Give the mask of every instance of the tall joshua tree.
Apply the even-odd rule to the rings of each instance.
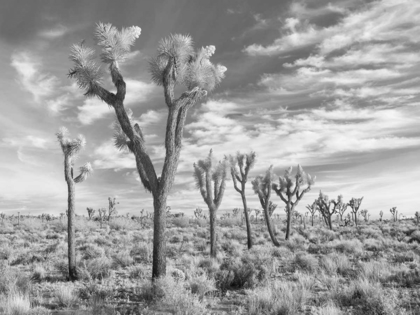
[[[261,205],[264,211],[265,219],[270,237],[274,245],[278,247],[280,245],[275,236],[269,212],[272,187],[272,182],[274,175],[272,170],[273,166],[270,166],[265,175],[260,175],[255,178],[252,182],[254,192],[258,195]]]
[[[311,187],[315,182],[316,176],[313,178],[308,174],[304,172],[302,167],[298,165],[297,171],[295,176],[292,175],[292,167],[285,171],[285,176],[279,176],[279,185],[273,183],[273,189],[280,198],[286,205],[287,218],[286,239],[288,241],[290,234],[291,222],[291,218],[294,211],[299,202],[302,198],[306,192],[310,191]],[[306,184],[308,186],[302,190],[302,186]]]
[[[348,205],[350,206],[351,210],[352,213],[354,217],[354,221],[357,227],[358,224],[357,219],[357,215],[363,199],[364,197],[360,198],[353,198],[349,201]]]
[[[248,211],[246,196],[245,192],[245,188],[248,178],[249,171],[254,167],[256,155],[254,151],[248,154],[243,154],[239,152],[234,156],[229,156],[230,164],[230,169],[233,182],[235,190],[241,195],[243,205],[244,209],[244,213],[247,231],[247,243],[248,249],[251,249],[253,244],[252,243],[251,226]],[[238,182],[241,186],[239,188]]]
[[[343,201],[343,197],[344,196],[340,195],[338,197],[339,206],[338,204],[337,210],[340,218],[340,221],[343,221],[343,217],[346,210],[347,210],[348,204],[344,202]]]
[[[221,203],[224,194],[226,177],[227,177],[227,167],[226,158],[223,162],[219,162],[216,166],[213,165],[212,154],[212,149],[205,160],[200,160],[196,163],[194,163],[194,177],[201,194],[209,209],[210,217],[210,253],[211,257],[216,257],[217,253],[216,248],[216,213]]]
[[[64,156],[64,173],[68,188],[68,208],[67,212],[68,224],[68,251],[69,273],[69,279],[72,281],[78,280],[78,276],[76,266],[75,243],[75,229],[74,225],[75,217],[75,184],[83,182],[92,172],[91,164],[87,162],[84,166],[80,167],[80,173],[77,177],[73,177],[73,170],[74,162],[73,162],[77,155],[85,145],[85,138],[80,134],[77,139],[72,140],[67,137],[68,133],[67,129],[63,127],[56,135],[61,146]]]
[[[102,63],[108,66],[112,81],[116,89],[115,93],[104,88],[101,83],[102,75],[101,68],[94,58],[95,51],[87,47],[82,43],[71,47],[70,59],[74,62],[74,66],[68,75],[76,80],[80,88],[85,89],[85,95],[98,97],[115,110],[118,123],[115,136],[115,145],[120,149],[128,148],[134,155],[138,172],[142,183],[146,190],[152,193],[154,206],[154,229],[152,279],[166,275],[166,241],[165,237],[166,217],[166,201],[173,183],[180,155],[184,125],[188,110],[218,85],[224,77],[225,67],[211,63],[210,58],[215,52],[215,46],[208,46],[195,51],[193,46],[191,37],[182,35],[173,35],[160,41],[156,56],[150,60],[151,79],[157,84],[163,86],[164,96],[168,111],[165,142],[166,153],[161,174],[159,177],[146,148],[146,144],[140,126],[132,121],[129,114],[123,105],[126,93],[126,85],[119,66],[128,56],[131,48],[141,33],[141,28],[134,26],[119,30],[110,24],[97,23],[95,35],[97,40],[97,44],[102,50],[100,57]],[[182,84],[188,89],[178,97],[175,97],[175,87]]]

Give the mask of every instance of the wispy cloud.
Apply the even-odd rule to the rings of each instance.
[[[11,62],[12,67],[14,67],[18,74],[18,82],[22,88],[33,95],[35,102],[39,103],[43,98],[52,96],[56,91],[59,84],[59,79],[50,74],[42,72],[40,61],[28,52],[17,52],[12,55]]]
[[[38,33],[39,36],[43,38],[51,40],[59,38],[65,35],[70,32],[69,28],[63,25],[59,24],[47,29],[44,29]]]

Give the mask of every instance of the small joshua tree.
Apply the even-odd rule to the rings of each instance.
[[[397,207],[392,207],[390,210],[391,213],[393,217],[393,221],[396,222],[398,219],[398,214]]]
[[[314,218],[316,214],[316,213],[319,209],[318,210],[317,200],[315,200],[311,205],[307,205],[306,208],[308,209],[311,216],[311,226],[314,226]]]
[[[5,213],[0,213],[0,218],[2,219],[2,223],[3,222],[6,216]]]
[[[381,210],[379,214],[380,218],[381,223],[383,218],[384,212]]]
[[[270,166],[265,175],[260,175],[255,178],[252,182],[254,192],[258,195],[261,205],[263,209],[267,226],[268,231],[271,239],[274,245],[278,247],[280,245],[275,236],[271,220],[269,213],[269,209],[272,187],[272,182],[274,175],[272,171],[272,166]]]
[[[116,202],[116,198],[114,196],[113,200],[111,197],[108,197],[109,206],[108,211],[108,221],[110,221],[111,216],[113,216],[117,215],[117,212],[116,205],[120,203]]]
[[[362,201],[364,197],[360,198],[353,198],[349,201],[348,205],[351,207],[351,211],[353,215],[355,224],[357,227],[357,217],[359,209],[361,205]]]
[[[211,257],[216,257],[217,254],[216,249],[216,213],[221,203],[225,189],[225,183],[227,175],[227,158],[223,162],[219,162],[216,166],[213,165],[212,154],[212,149],[205,160],[200,160],[196,163],[194,163],[194,176],[197,187],[200,191],[201,194],[209,209],[210,215],[210,253]]]
[[[420,212],[419,211],[415,212],[415,214],[416,224],[419,225],[420,221]]]
[[[204,214],[202,209],[201,208],[197,208],[194,210],[194,214],[197,220],[199,219],[203,219],[204,218]]]
[[[313,179],[310,175],[305,173],[300,165],[298,165],[296,176],[292,176],[292,167],[285,171],[285,176],[279,176],[279,185],[273,184],[273,189],[280,198],[286,205],[287,218],[286,239],[288,241],[290,234],[291,222],[291,218],[292,214],[299,202],[302,198],[306,192],[310,191],[311,187],[315,183],[316,175]],[[301,191],[303,185],[307,184],[307,187]]]
[[[329,200],[329,197],[321,192],[320,193],[318,198],[316,201],[320,212],[323,217],[325,222],[330,229],[331,230],[333,229],[332,224],[332,216],[336,213],[337,213],[343,202],[342,200],[342,196],[340,195],[338,196],[337,201],[333,199]]]
[[[73,168],[74,164],[73,160],[85,145],[85,138],[81,135],[76,139],[71,140],[67,137],[69,132],[64,127],[56,134],[64,155],[64,160],[65,178],[68,188],[68,210],[67,208],[68,216],[68,250],[69,272],[69,279],[72,281],[78,280],[78,276],[76,268],[75,241],[75,229],[74,225],[75,215],[75,185],[84,181],[92,173],[92,169],[90,163],[86,163],[84,166],[80,167],[80,173],[77,177],[73,177]]]
[[[254,151],[248,154],[243,154],[239,152],[234,156],[229,156],[231,174],[235,190],[241,195],[244,211],[245,220],[247,231],[247,243],[248,249],[252,249],[252,240],[250,219],[249,217],[246,196],[245,192],[245,188],[248,178],[249,171],[254,167],[256,155]]]
[[[130,50],[141,33],[141,29],[137,25],[119,30],[110,24],[97,23],[95,35],[98,44],[102,50],[100,57],[102,63],[108,66],[112,81],[116,89],[116,93],[110,92],[102,86],[102,77],[101,66],[95,60],[95,51],[82,44],[72,46],[70,57],[75,66],[70,70],[69,76],[76,80],[80,88],[85,89],[85,96],[98,97],[115,110],[118,122],[115,129],[115,145],[120,149],[127,149],[134,154],[137,168],[142,184],[153,195],[154,221],[152,279],[156,279],[166,274],[166,240],[165,236],[166,224],[166,201],[174,181],[182,145],[183,132],[188,110],[217,86],[224,77],[225,67],[211,63],[210,58],[215,52],[215,46],[206,46],[195,52],[191,37],[177,34],[161,40],[157,52],[156,57],[150,60],[150,71],[152,80],[158,85],[163,87],[165,101],[169,112],[166,126],[165,147],[166,152],[160,177],[147,151],[145,141],[139,124],[133,122],[124,106],[124,102],[126,94],[126,84],[120,66],[130,55]],[[175,87],[182,84],[188,89],[177,98],[175,96]]]
[[[88,206],[87,210],[88,214],[88,220],[90,221],[93,217],[95,213],[95,210],[93,208],[89,208]]]
[[[339,215],[339,220],[342,221],[343,221],[343,218],[348,206],[348,204],[344,202],[343,201],[343,197],[344,196],[340,195],[338,197],[339,204],[337,208],[337,211]]]
[[[369,222],[368,221],[369,216],[368,211],[367,209],[364,209],[360,211],[361,216],[363,217],[365,222]]]

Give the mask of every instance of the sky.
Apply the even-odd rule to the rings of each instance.
[[[67,187],[64,178],[63,155],[55,134],[62,125],[68,128],[73,138],[82,133],[88,143],[75,163],[76,168],[90,161],[95,171],[86,181],[76,186],[76,214],[86,215],[86,207],[101,208],[108,206],[108,197],[117,197],[119,214],[138,215],[141,209],[152,211],[152,196],[141,186],[132,153],[117,151],[112,141],[115,112],[99,99],[83,97],[83,91],[67,76],[72,65],[68,57],[71,45],[82,41],[99,52],[94,39],[95,24],[99,22],[110,23],[118,27],[139,26],[142,31],[121,71],[127,83],[126,107],[132,110],[144,133],[148,151],[159,174],[164,157],[164,137],[167,114],[162,88],[153,84],[148,69],[148,60],[155,55],[160,40],[172,34],[190,34],[196,49],[213,44],[217,49],[211,60],[227,67],[226,76],[219,86],[190,110],[185,127],[182,153],[175,181],[168,202],[174,212],[190,214],[198,207],[207,209],[193,180],[193,163],[206,157],[211,148],[216,159],[238,152],[256,151],[257,161],[251,172],[247,190],[249,207],[260,208],[258,199],[252,190],[250,181],[273,164],[275,174],[280,175],[290,166],[302,165],[304,170],[317,178],[314,186],[302,199],[297,210],[303,213],[321,191],[334,199],[341,193],[346,201],[364,196],[361,209],[368,209],[373,218],[382,210],[390,218],[389,208],[396,206],[400,213],[410,216],[419,210],[420,196],[420,100],[420,2],[416,0],[338,0],[334,1],[318,0],[182,0],[118,1],[105,0],[45,1],[0,0],[0,111],[0,212],[38,215],[42,213],[60,214],[67,208]],[[229,178],[220,211],[243,206]],[[284,205],[277,196],[272,196],[279,214],[283,213]],[[105,81],[110,86],[110,78],[104,66]],[[182,93],[187,87],[179,87],[176,92]]]

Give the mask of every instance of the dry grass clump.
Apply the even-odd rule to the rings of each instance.
[[[346,307],[353,307],[353,314],[360,315],[370,314],[375,315],[390,315],[401,314],[401,310],[398,308],[397,301],[397,296],[395,291],[385,291],[378,282],[371,282],[367,279],[361,278],[351,282],[348,286],[343,288],[337,292],[331,292],[331,297],[339,306]]]
[[[99,280],[107,278],[112,274],[112,271],[113,261],[105,256],[104,257],[96,258],[84,262],[85,269],[87,270],[89,274],[92,279],[99,279]]]
[[[186,228],[190,226],[190,222],[189,218],[185,217],[177,217],[179,218],[174,218],[171,223],[176,227],[181,228]]]
[[[156,280],[153,284],[148,281],[141,289],[141,297],[146,301],[153,301],[161,306],[165,306],[176,314],[197,315],[205,314],[207,311],[205,304],[201,302],[198,294],[192,293],[184,281],[176,279],[168,275],[167,276]]]
[[[54,296],[58,305],[61,307],[65,307],[69,308],[72,307],[77,304],[78,300],[78,295],[77,297],[76,291],[73,285],[67,283],[63,284],[57,285],[54,291]]]
[[[265,314],[287,315],[292,314],[299,314],[310,295],[308,291],[299,284],[292,282],[288,282],[277,280],[264,287],[259,287],[252,290],[246,290],[247,298],[246,302],[248,309],[248,314],[254,315]]]
[[[349,254],[358,255],[362,254],[363,250],[363,246],[361,242],[357,239],[352,239],[350,240],[349,239],[345,240],[335,241],[335,245],[334,248],[339,252]]]
[[[296,266],[298,268],[304,271],[311,272],[315,272],[318,268],[319,266],[318,259],[314,256],[305,252],[301,252],[301,253],[296,254],[293,262]]]
[[[49,315],[50,311],[42,307],[38,307],[32,308],[29,296],[18,292],[13,292],[5,296],[0,296],[0,314],[13,315]]]

